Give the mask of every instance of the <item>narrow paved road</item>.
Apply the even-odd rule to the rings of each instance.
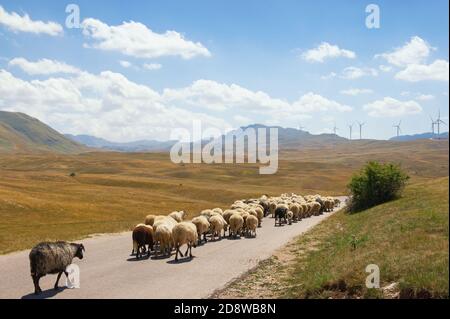
[[[274,219],[265,218],[261,228],[257,229],[257,238],[227,239],[208,243],[193,249],[194,258],[190,261],[173,263],[174,257],[163,259],[145,259],[137,261],[129,255],[131,250],[131,233],[125,233],[100,236],[82,240],[86,250],[84,260],[74,259],[74,263],[79,265],[81,273],[80,279],[81,285],[80,289],[60,289],[55,292],[52,288],[57,276],[49,275],[40,279],[43,292],[38,298],[182,298],[205,298],[255,266],[260,261],[270,257],[275,250],[286,244],[293,238],[307,231],[333,213],[324,214],[305,219],[297,223],[280,227],[274,227]],[[28,255],[29,251],[0,256],[0,298],[36,298],[33,294],[33,285],[30,275]],[[60,286],[66,282],[64,274],[60,281]],[[343,203],[345,198],[341,198]]]

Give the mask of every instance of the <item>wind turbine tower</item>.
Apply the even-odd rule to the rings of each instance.
[[[362,128],[364,124],[365,126],[365,122],[358,122],[359,128],[360,141],[362,138]]]
[[[438,139],[440,139],[440,124],[442,124],[446,125],[446,123],[445,122],[441,120],[440,115],[440,111],[439,109],[438,117],[435,123],[437,127],[437,131]]]
[[[352,140],[352,133],[353,125],[355,124],[350,124],[348,125],[349,129],[349,139]]]
[[[393,125],[394,128],[396,128],[397,136],[398,137],[400,136],[401,128],[400,129],[401,121],[397,124],[399,125]]]

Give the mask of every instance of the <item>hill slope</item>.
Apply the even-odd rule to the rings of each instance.
[[[429,132],[424,133],[411,135],[402,135],[397,137],[393,137],[389,140],[392,141],[411,141],[421,139],[432,139],[430,138],[438,139],[436,138],[444,139],[448,139],[448,132],[442,133],[438,135],[430,132]]]
[[[404,196],[397,200],[380,205],[359,213],[350,215],[341,211],[332,216],[314,229],[288,246],[275,257],[263,262],[258,269],[230,285],[219,297],[230,298],[258,298],[262,297],[309,298],[353,298],[357,297],[370,298],[448,298],[449,262],[449,227],[448,176],[428,181],[410,185],[405,190]],[[365,270],[368,264],[377,264],[380,270],[380,287],[385,289],[367,289],[364,281],[368,275]]]
[[[71,154],[80,153],[88,150],[88,148],[67,138],[50,127],[34,118],[22,113],[0,111],[0,153],[31,152],[40,152],[51,151],[61,153]]]

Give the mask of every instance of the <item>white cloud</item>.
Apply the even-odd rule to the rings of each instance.
[[[64,77],[53,77],[43,80],[23,80],[0,68],[0,109],[23,112],[42,120],[61,132],[76,134],[88,134],[118,141],[127,141],[141,139],[169,139],[171,130],[175,128],[185,128],[192,130],[192,120],[200,120],[205,127],[215,127],[225,131],[234,127],[229,123],[240,124],[262,123],[269,124],[278,123],[284,126],[308,118],[314,113],[321,112],[329,116],[336,112],[349,112],[351,107],[310,92],[292,102],[272,97],[265,92],[250,90],[235,84],[225,84],[207,80],[199,80],[186,87],[176,89],[166,88],[160,93],[147,86],[131,81],[121,74],[109,71],[93,74],[83,71]],[[214,112],[221,112],[217,117]]]
[[[162,65],[157,63],[147,63],[143,65],[144,68],[148,70],[158,70],[162,68]]]
[[[9,29],[14,32],[25,32],[37,34],[45,34],[53,36],[59,35],[63,33],[63,29],[61,25],[57,23],[49,21],[50,22],[45,22],[37,20],[32,20],[27,13],[21,16],[15,12],[7,13],[0,4],[0,24],[5,26]]]
[[[340,93],[346,95],[355,96],[363,94],[369,94],[373,93],[373,90],[369,89],[361,89],[355,88],[351,88],[349,89],[340,91]]]
[[[351,79],[356,79],[367,76],[377,76],[378,74],[377,70],[376,70],[372,68],[366,68],[350,67],[346,67],[342,72],[340,76],[341,78],[346,79],[353,80]]]
[[[403,91],[399,94],[402,96],[409,96],[410,94],[410,92],[408,91]]]
[[[391,97],[386,97],[382,100],[378,100],[368,104],[364,105],[364,110],[367,111],[370,116],[375,117],[395,117],[413,114],[417,114],[422,112],[422,108],[418,102],[414,101],[400,101],[395,99]]]
[[[425,61],[425,59],[429,56],[430,52],[433,48],[424,40],[417,36],[413,36],[410,40],[401,47],[395,49],[391,52],[381,54],[374,56],[384,58],[387,62],[391,64],[399,67],[403,67],[412,64],[419,64]]]
[[[341,104],[335,101],[326,98],[320,95],[309,92],[301,97],[301,98],[293,103],[292,107],[293,111],[299,111],[303,113],[322,112],[332,111],[347,112],[352,110],[351,106]]]
[[[379,67],[380,71],[385,72],[386,72],[386,73],[391,71],[392,69],[392,67],[391,66],[381,65]]]
[[[357,56],[353,51],[341,49],[336,45],[332,45],[326,42],[322,42],[317,48],[311,49],[303,53],[301,56],[303,59],[309,62],[318,62],[323,63],[326,59],[342,57],[353,59]]]
[[[449,81],[449,62],[444,60],[437,60],[432,63],[428,65],[422,64],[412,64],[408,65],[405,69],[397,73],[395,76],[396,79],[402,80],[410,82],[415,82],[428,80],[443,81]]]
[[[284,100],[271,97],[267,93],[260,91],[252,91],[235,84],[230,85],[208,80],[199,80],[194,82],[191,86],[179,89],[165,89],[163,96],[164,100],[175,105],[183,105],[191,107],[197,107],[215,111],[224,111],[232,109],[240,110],[244,110],[248,112],[269,114],[273,117],[276,113],[283,112],[290,112],[292,115],[328,111],[336,111],[341,112],[350,111],[351,107],[347,106],[310,92],[304,95],[297,100],[291,103]]]
[[[127,68],[131,67],[132,66],[132,62],[131,64],[130,62],[125,60],[121,60],[120,62],[119,60],[119,63],[122,67]]]
[[[132,21],[115,26],[110,26],[97,19],[89,18],[82,21],[83,34],[87,37],[93,40],[93,44],[85,44],[85,46],[108,51],[118,51],[125,55],[141,58],[154,58],[166,56],[179,56],[186,60],[197,56],[204,56],[208,57],[212,54],[199,42],[193,42],[185,39],[183,35],[175,31],[167,31],[161,34],[154,32],[141,23]]]
[[[27,81],[17,78],[7,71],[0,69],[0,109],[23,112],[36,117],[62,132],[75,134],[84,133],[119,141],[127,141],[139,139],[169,139],[171,129],[176,128],[192,129],[192,120],[200,119],[204,125],[225,129],[231,128],[226,120],[206,114],[172,106],[164,102],[161,95],[147,86],[135,83],[118,73],[106,71],[96,75],[84,72],[69,79],[59,78],[51,78],[43,81],[37,80]]]
[[[9,61],[9,66],[16,66],[20,68],[28,74],[33,75],[45,75],[62,73],[67,74],[74,74],[82,72],[75,67],[59,61],[47,59],[42,59],[35,62],[28,61],[24,58],[15,58]]]
[[[326,80],[331,79],[336,77],[338,75],[334,72],[332,72],[324,76],[321,76],[321,79]]]
[[[436,97],[434,95],[428,94],[420,94],[415,98],[418,100],[423,101],[427,101],[432,100]]]

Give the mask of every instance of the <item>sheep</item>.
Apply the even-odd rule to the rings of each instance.
[[[156,221],[164,218],[167,216],[161,215],[147,215],[145,219],[145,220],[144,224],[146,225],[153,226]]]
[[[287,216],[288,224],[290,225],[292,224],[293,218],[293,212],[289,210],[287,213],[286,218]]]
[[[157,242],[159,242],[159,251],[163,256],[167,254],[168,255],[170,256],[173,243],[172,238],[172,230],[170,226],[164,223],[161,223],[157,228],[154,235],[156,243]],[[155,252],[155,257],[158,257],[158,252]]]
[[[275,216],[275,211],[277,207],[277,204],[274,202],[270,202],[269,205],[269,210],[272,217],[273,219]]]
[[[223,210],[220,208],[216,208],[212,209],[213,212],[218,213],[221,215],[223,215]]]
[[[181,222],[174,226],[172,232],[172,236],[176,251],[175,261],[178,261],[178,253],[180,253],[181,257],[186,256],[189,250],[189,257],[192,258],[192,247],[196,248],[196,244],[198,240],[198,236],[196,226],[191,222]],[[184,255],[181,253],[180,248],[185,243],[188,247]]]
[[[250,237],[251,237],[253,233],[255,235],[252,237],[256,237],[256,229],[258,226],[258,224],[259,222],[257,217],[253,215],[249,215],[246,219],[246,226],[247,232]]]
[[[293,218],[291,219],[295,222],[296,222],[301,219],[300,214],[301,206],[299,204],[295,203],[291,203],[289,206],[289,210],[293,213]]]
[[[210,223],[205,216],[198,216],[194,218],[193,218],[191,222],[196,226],[198,235],[199,238],[198,239],[200,245],[201,241],[201,237],[203,234],[204,238],[204,241],[207,242],[207,238],[206,235],[210,228]]]
[[[158,233],[158,237],[159,238],[154,240],[160,244],[159,251],[160,253],[164,254],[167,249],[169,253],[170,253],[172,245],[172,241],[171,234],[174,226],[178,224],[178,223],[175,219],[170,216],[163,216],[165,217],[154,221],[153,229],[155,234]],[[163,226],[165,227],[165,228],[159,232],[158,231],[158,229]],[[161,237],[164,242],[162,244],[160,241]],[[166,238],[169,237],[171,238]]]
[[[35,290],[34,294],[38,294],[42,292],[39,283],[40,278],[48,274],[58,274],[54,287],[55,290],[58,289],[59,280],[63,272],[67,278],[68,274],[66,269],[72,262],[72,260],[76,257],[83,260],[83,251],[85,251],[83,244],[60,242],[43,242],[38,244],[31,250],[29,255],[31,275]]]
[[[222,230],[226,229],[225,228],[225,221],[222,216],[218,215],[214,215],[216,216],[212,216],[209,221],[210,222],[210,226],[212,237],[215,241],[217,235],[218,236],[220,240],[222,236]]]
[[[229,220],[230,230],[230,236],[232,235],[236,238],[238,234],[240,234],[244,224],[244,220],[242,216],[240,214],[236,213],[232,215]]]
[[[229,209],[224,211],[223,215],[222,215],[226,222],[229,224],[229,220],[231,216],[235,213],[237,212],[234,210]]]
[[[184,211],[175,211],[171,213],[168,215],[178,222],[182,222],[186,214]]]
[[[139,225],[134,229],[132,233],[133,247],[133,252],[136,251],[136,259],[139,259],[143,249],[145,253],[146,244],[148,246],[147,251],[147,255],[150,256],[151,250],[153,250],[154,239],[153,236],[153,230],[152,226],[146,225]]]
[[[151,214],[149,216],[148,214],[145,218],[144,224],[147,225],[153,226],[154,220],[156,216]]]
[[[310,215],[312,215],[317,216],[321,214],[321,210],[322,206],[319,202],[312,202],[311,210]]]
[[[277,204],[275,211],[274,210],[275,220],[275,226],[277,225],[277,221],[279,226],[281,226],[282,222],[287,223],[287,217],[288,207],[284,204],[279,204],[278,206]]]
[[[261,227],[262,225],[262,221],[264,217],[264,209],[263,209],[260,207],[256,207],[255,210],[257,214],[258,223],[258,227]]]

